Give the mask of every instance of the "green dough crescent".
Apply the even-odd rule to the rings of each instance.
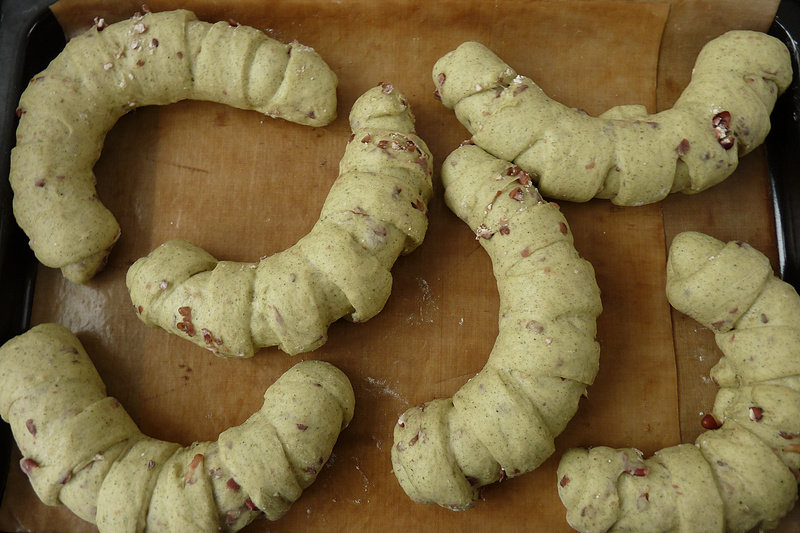
[[[567,222],[556,205],[542,201],[528,174],[513,164],[498,159],[474,145],[457,148],[443,163],[442,174],[447,206],[473,229],[492,261],[500,299],[499,333],[485,367],[450,398],[434,400],[402,413],[394,430],[394,445],[391,452],[394,474],[409,497],[420,503],[433,503],[456,510],[471,507],[480,487],[507,477],[514,477],[537,468],[554,450],[554,438],[562,431],[577,409],[578,401],[598,371],[599,347],[595,340],[596,318],[601,312],[600,292],[591,265],[577,254]]]
[[[558,466],[559,494],[566,508],[569,525],[581,532],[617,531],[736,532],[773,529],[792,508],[798,497],[797,479],[800,474],[800,361],[797,356],[800,345],[800,297],[792,286],[774,276],[768,258],[744,242],[725,243],[699,232],[684,232],[675,237],[670,248],[667,269],[667,295],[671,305],[715,332],[717,344],[724,355],[710,373],[720,387],[712,412],[702,419],[707,430],[692,444],[683,444],[658,451],[646,460],[638,450],[602,447],[568,450]]]
[[[283,45],[254,28],[222,22],[212,24],[197,20],[192,11],[176,10],[135,16],[128,20],[109,25],[101,21],[85,33],[70,40],[64,49],[44,71],[35,76],[21,96],[17,113],[20,117],[16,147],[12,150],[10,180],[14,193],[14,213],[39,261],[48,266],[62,269],[63,274],[74,283],[86,283],[104,264],[109,252],[121,233],[116,220],[97,198],[93,168],[99,157],[106,134],[122,115],[140,106],[167,104],[186,99],[209,100],[312,126],[326,125],[336,117],[336,75],[313,49],[295,42]]]
[[[722,181],[735,170],[739,158],[763,142],[770,128],[770,114],[778,95],[787,88],[793,76],[789,53],[782,42],[761,32],[731,31],[707,43],[696,60],[691,81],[672,108],[652,115],[641,105],[616,106],[596,118],[551,100],[531,79],[520,75],[484,45],[468,41],[438,60],[431,73],[443,105],[454,110],[459,120],[472,133],[472,141],[497,157],[511,161],[532,175],[541,193],[547,197],[584,202],[594,197],[607,198],[619,205],[638,205],[660,201],[671,192],[700,192]]]
[[[107,396],[104,385],[80,342],[69,330],[57,324],[42,324],[11,340],[0,348],[0,416],[9,423],[23,457],[20,464],[40,499],[48,505],[64,504],[83,519],[96,524],[101,532],[140,532],[144,531],[197,532],[238,531],[263,512],[270,521],[280,518],[315,479],[330,455],[339,434],[353,419],[354,395],[349,379],[333,365],[319,361],[304,361],[291,368],[265,391],[263,406],[241,425],[225,430],[216,442],[201,442],[185,447],[144,436],[116,399]]]
[[[427,203],[432,194],[432,157],[424,141],[414,134],[414,118],[404,96],[390,84],[383,83],[365,92],[354,104],[349,116],[352,132],[339,167],[339,173],[322,208],[321,216],[310,232],[290,248],[254,263],[219,261],[200,248],[185,241],[169,241],[134,263],[126,275],[129,294],[140,319],[187,339],[219,355],[250,357],[259,348],[276,345],[289,354],[312,351],[326,342],[328,325],[346,315],[355,322],[364,322],[383,309],[392,287],[391,267],[401,253],[409,253],[422,243],[427,227]]]

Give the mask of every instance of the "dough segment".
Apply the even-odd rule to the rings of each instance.
[[[498,158],[511,161],[531,175],[544,197],[583,202],[595,197],[606,198],[619,205],[639,205],[659,201],[672,192],[698,193],[726,179],[735,169],[740,158],[762,143],[770,128],[770,114],[778,95],[787,88],[793,76],[789,52],[779,40],[756,31],[730,31],[706,44],[697,57],[691,81],[672,108],[652,115],[641,105],[616,106],[596,118],[550,99],[532,80],[518,73],[482,44],[468,41],[438,60],[431,73],[443,105],[454,110],[458,119],[471,133],[473,142]]]
[[[48,505],[66,504],[80,518],[96,524],[101,531],[118,532],[128,531],[211,532],[240,530],[262,512],[271,520],[279,519],[307,486],[312,483],[330,455],[339,434],[353,418],[354,394],[348,378],[333,365],[319,361],[304,361],[291,368],[265,391],[263,406],[241,425],[223,431],[216,442],[199,442],[186,447],[144,436],[116,399],[106,396],[105,387],[81,344],[69,330],[57,324],[42,324],[9,341],[0,350],[0,415],[9,422],[23,457],[20,464],[40,499]]]
[[[667,296],[672,306],[714,331],[723,358],[711,369],[711,376],[720,387],[712,412],[704,417],[702,425],[708,429],[692,443],[662,449],[646,460],[638,450],[601,447],[569,450],[562,458],[558,468],[559,494],[567,510],[567,520],[573,528],[584,532],[605,531],[746,532],[754,528],[773,529],[797,501],[797,480],[800,470],[800,372],[796,349],[800,344],[800,297],[792,286],[775,277],[767,258],[748,244],[736,241],[725,243],[699,232],[684,232],[672,240],[667,267]],[[658,491],[663,498],[651,497]]]
[[[336,76],[314,50],[295,42],[284,45],[253,28],[222,22],[212,24],[197,20],[194,14],[186,9],[133,16],[130,20],[107,25],[102,20],[85,33],[70,40],[62,51],[43,72],[33,78],[19,100],[17,146],[12,150],[10,180],[14,193],[14,214],[38,259],[47,266],[61,269],[67,279],[84,284],[104,265],[108,254],[121,233],[116,220],[97,198],[93,168],[99,157],[106,134],[122,115],[140,106],[169,104],[184,99],[210,100],[311,126],[323,126],[336,117]]]
[[[413,133],[414,117],[404,96],[390,84],[383,83],[365,92],[354,104],[350,116],[352,132],[339,167],[339,174],[322,208],[321,216],[310,232],[290,248],[254,263],[219,261],[200,248],[183,240],[168,241],[130,267],[126,280],[134,308],[141,320],[187,339],[219,355],[250,357],[260,347],[277,345],[288,354],[312,351],[326,342],[328,324],[346,315],[355,322],[366,321],[382,309],[390,294],[392,282],[390,269],[400,254],[409,253],[422,243],[427,227],[427,203],[432,194],[432,157],[424,141]]]
[[[499,333],[485,367],[450,398],[433,400],[402,413],[395,428],[392,461],[395,475],[410,499],[423,503],[434,503],[452,509],[470,508],[482,486],[535,469],[554,451],[553,441],[576,412],[579,399],[598,371],[599,347],[595,340],[596,318],[601,311],[600,294],[591,265],[577,254],[567,222],[555,204],[543,202],[526,172],[508,162],[497,159],[476,146],[465,145],[452,152],[442,165],[446,204],[470,227],[491,258],[500,298]]]

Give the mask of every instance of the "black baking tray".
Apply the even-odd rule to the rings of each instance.
[[[29,325],[37,263],[27,244],[27,239],[14,221],[11,206],[12,194],[8,180],[11,149],[13,145],[17,119],[16,114],[17,101],[29,78],[41,70],[63,49],[65,38],[62,30],[49,8],[54,0],[0,0],[0,177],[0,267],[0,344],[26,330]],[[12,439],[10,428],[7,424],[0,422],[0,502],[5,489],[11,453]]]
[[[12,193],[7,179],[17,120],[16,111],[18,99],[28,80],[47,65],[62,49],[65,43],[63,31],[49,9],[54,0],[0,0],[0,345],[29,328],[37,263],[27,244],[27,239],[14,221],[11,206]],[[791,52],[794,72],[793,85],[779,98],[772,115],[772,130],[765,143],[766,147],[775,217],[781,277],[800,291],[800,160],[800,82],[797,77],[800,66],[800,51],[794,35],[800,35],[800,0],[782,0],[770,33],[783,41]],[[0,422],[0,501],[3,495],[7,478],[12,445],[11,431],[7,424]]]
[[[772,116],[772,129],[765,143],[769,167],[770,178],[776,225],[780,273],[782,278],[800,291],[800,110],[800,48],[795,36],[800,36],[800,0],[783,0],[769,33],[782,40],[789,50],[792,57],[793,71],[792,84],[776,103]]]

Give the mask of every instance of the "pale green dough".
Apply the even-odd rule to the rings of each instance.
[[[600,295],[592,266],[578,255],[566,221],[556,205],[543,202],[527,174],[508,162],[496,158],[478,147],[466,145],[452,152],[443,163],[442,172],[446,203],[454,213],[469,225],[492,260],[500,299],[499,333],[485,367],[450,398],[434,400],[405,412],[395,425],[392,458],[394,474],[409,497],[417,502],[434,503],[454,510],[471,507],[481,486],[534,470],[554,452],[554,439],[576,412],[579,399],[598,371],[599,347],[595,340],[596,318],[601,311]]]
[[[328,459],[340,432],[351,422],[354,411],[354,392],[347,377],[330,363],[308,360],[292,367],[265,391],[263,407],[241,425],[224,431],[216,442],[201,442],[185,447],[144,436],[117,401],[105,395],[105,388],[81,344],[66,328],[56,324],[41,324],[0,347],[0,416],[9,423],[23,456],[20,464],[40,499],[48,505],[66,504],[80,518],[97,524],[99,531],[108,533],[155,531],[184,532],[238,531],[264,512],[269,520],[277,520],[315,479]]]
[[[452,110],[472,135],[472,142],[499,158],[512,161],[532,175],[543,196],[582,202],[594,197],[607,198],[618,205],[638,205],[659,201],[672,192],[699,192],[720,182],[734,172],[739,158],[763,142],[770,128],[769,116],[778,95],[787,88],[793,76],[788,50],[778,39],[753,31],[731,31],[709,42],[697,57],[691,82],[672,108],[651,115],[640,105],[619,106],[595,118],[551,100],[532,80],[517,73],[484,45],[468,41],[438,60],[431,74],[442,103]]]
[[[427,203],[432,194],[432,157],[424,141],[414,134],[414,117],[404,96],[390,85],[384,83],[365,92],[354,104],[350,117],[353,133],[340,163],[339,174],[322,208],[320,218],[308,234],[291,247],[255,263],[219,262],[200,248],[185,241],[175,240],[165,243],[131,265],[126,277],[131,299],[140,319],[148,325],[158,326],[206,348],[218,355],[249,357],[260,348],[275,345],[290,354],[312,351],[326,342],[328,325],[344,316],[355,322],[364,322],[381,311],[390,295],[392,284],[390,269],[400,254],[412,252],[423,240],[428,226]]]
[[[292,502],[299,497],[302,488],[292,474],[291,466],[283,451],[281,443],[275,430],[272,426],[264,423],[265,416],[261,413],[256,413],[242,425],[227,430],[220,435],[221,453],[230,455],[225,460],[233,470],[238,472],[237,479],[239,483],[249,487],[250,496],[255,505],[264,512],[267,517],[274,519],[284,514]],[[258,449],[262,452],[256,456],[253,452]]]
[[[679,445],[658,451],[654,456],[645,459],[639,450],[629,448],[617,449],[601,446],[588,449],[570,449],[562,456],[557,473],[559,495],[567,510],[566,520],[576,530],[588,533],[612,531],[645,533],[650,532],[723,532],[723,504],[716,487],[711,468],[695,445]]]
[[[645,462],[649,470],[638,474],[590,459],[599,454],[613,455],[619,451],[603,448],[569,450],[564,454],[558,467],[559,491],[570,525],[580,532],[609,531],[742,532],[773,529],[794,506],[798,495],[796,474],[800,468],[800,369],[796,352],[800,343],[800,297],[791,286],[774,276],[767,258],[744,242],[725,243],[701,233],[687,232],[677,235],[671,244],[667,266],[667,293],[670,303],[678,310],[689,315],[714,332],[723,356],[710,373],[721,386],[707,423],[721,426],[701,434],[694,444],[684,444],[661,450]],[[672,486],[674,495],[662,517],[651,512],[654,490],[669,491]],[[643,483],[649,483],[647,504],[641,500]],[[651,467],[655,460],[664,470],[656,476]]]
[[[702,258],[707,261],[704,269],[697,270],[691,251],[680,249],[687,239],[676,239],[672,246],[673,252],[668,259],[666,292],[670,301],[681,301],[681,310],[702,324],[707,324],[715,331],[722,332],[732,329],[737,320],[743,315],[769,278],[773,276],[771,267],[766,257],[756,250],[741,243],[731,242],[724,246],[717,241],[718,246],[714,246],[713,253]],[[739,267],[735,272],[730,270],[730,264],[735,264]],[[687,268],[692,272],[686,272]]]
[[[757,436],[774,451],[789,468],[795,471],[800,471],[800,452],[787,444],[787,439],[774,429],[777,428],[792,427],[800,417],[800,389],[794,389],[778,384],[764,383],[754,385],[719,389],[712,413],[718,420],[732,420]],[[761,418],[756,420],[750,410],[754,405],[762,409]]]
[[[63,485],[58,496],[58,500],[80,518],[88,522],[95,522],[98,511],[98,495],[109,471],[116,461],[120,457],[128,451],[133,443],[137,442],[145,436],[138,434],[109,448],[102,453],[98,453],[83,467],[74,472],[70,482]]]
[[[634,468],[645,468],[640,451],[633,449],[614,449],[601,446],[589,449],[574,449],[567,451],[562,457],[558,468],[559,494],[567,509],[567,522],[574,528],[587,532],[598,533],[608,531],[620,516],[620,497],[616,488],[618,477],[627,470],[635,471],[625,466],[633,463]]]
[[[738,425],[735,421],[726,419],[722,428],[701,434],[696,443],[712,468],[723,503],[727,531],[733,531],[745,533],[759,527],[765,530],[774,529],[780,520],[794,505],[797,498],[797,481],[794,475],[772,450],[754,434]]]
[[[124,532],[128,531],[133,532],[144,530],[149,505],[159,473],[167,461],[181,447],[177,444],[145,437],[134,444],[120,457],[113,462],[98,492],[98,502],[96,520],[99,529],[109,531]]]
[[[93,167],[102,149],[105,135],[122,115],[140,106],[169,104],[184,99],[210,100],[311,126],[323,126],[335,119],[337,77],[314,50],[298,43],[282,44],[253,28],[222,22],[212,24],[200,21],[187,9],[141,15],[109,26],[98,26],[72,39],[44,71],[34,77],[20,98],[16,148],[12,149],[10,181],[14,192],[14,211],[18,224],[23,228],[38,259],[47,266],[58,268],[73,282],[85,283],[104,265],[107,255],[121,233],[115,219],[96,197]]]
[[[214,503],[213,491],[210,476],[208,476],[203,453],[195,447],[203,447],[203,443],[179,450],[167,460],[159,474],[146,515],[146,530],[182,533],[204,532],[211,533],[219,530],[220,524]]]
[[[700,523],[705,531],[722,531],[724,522],[723,503],[716,488],[712,470],[697,446],[690,444],[681,444],[660,450],[654,454],[653,460],[661,464],[669,473],[670,478],[669,485],[674,491],[676,496],[676,508],[678,517],[676,531],[697,531]]]
[[[4,345],[0,354],[0,416],[9,422],[23,456],[22,466],[39,465],[28,469],[30,481],[41,500],[50,505],[56,504],[64,481],[92,461],[98,451],[107,449],[138,434],[135,424],[115,399],[106,396],[105,387],[84,349],[69,331],[58,325],[48,324],[37,327],[25,336],[16,337]]]
[[[45,504],[55,504],[62,484],[78,469],[91,462],[98,450],[105,450],[116,444],[139,434],[138,428],[115,398],[106,397],[69,416],[50,419],[51,413],[38,413],[14,406],[8,413],[10,424],[15,435],[24,435],[27,430],[27,420],[40,421],[48,432],[36,436],[35,445],[25,452],[27,456],[32,458],[39,466],[31,471],[29,478],[34,489]],[[25,398],[20,398],[17,403],[22,404],[27,403]],[[39,414],[43,418],[35,418]]]

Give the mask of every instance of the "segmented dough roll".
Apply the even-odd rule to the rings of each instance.
[[[10,180],[14,193],[14,213],[39,261],[48,266],[62,269],[63,274],[74,283],[85,283],[102,267],[120,232],[117,222],[97,198],[93,168],[100,155],[105,136],[121,116],[139,106],[168,104],[185,99],[210,100],[312,126],[322,126],[335,119],[337,77],[314,50],[297,43],[283,44],[250,27],[221,22],[211,24],[200,21],[188,10],[141,14],[129,20],[109,25],[100,20],[90,31],[72,39],[44,71],[33,78],[19,100],[17,146],[12,150]]]
[[[789,52],[779,40],[755,31],[731,31],[709,42],[698,55],[690,83],[672,108],[650,116],[643,105],[617,106],[595,118],[578,109],[572,109],[550,99],[531,79],[520,75],[481,43],[466,42],[440,59],[433,68],[433,79],[444,106],[454,109],[457,117],[473,136],[472,141],[494,155],[512,162],[531,174],[543,196],[574,201],[586,201],[594,197],[607,198],[619,205],[639,205],[659,201],[672,192],[699,192],[724,180],[735,170],[739,158],[763,142],[770,127],[769,116],[777,97],[791,83],[792,71]]]
[[[185,241],[169,241],[132,265],[126,277],[130,296],[141,320],[193,341],[219,355],[250,357],[259,348],[276,345],[291,355],[311,351],[326,342],[328,324],[346,315],[355,322],[365,321],[379,312],[389,297],[392,283],[390,268],[401,253],[409,253],[421,243],[427,229],[427,203],[431,195],[432,157],[424,141],[414,134],[414,118],[404,96],[389,84],[383,83],[366,92],[355,103],[349,117],[353,133],[340,163],[339,174],[324,204],[319,219],[308,235],[286,250],[253,263],[218,261],[202,249]]]
[[[262,512],[271,520],[279,519],[314,480],[329,456],[341,430],[352,420],[355,397],[348,378],[334,366],[318,360],[299,363],[285,373],[264,393],[264,405],[241,425],[222,432],[216,442],[201,442],[185,447],[143,436],[116,399],[106,396],[105,387],[79,340],[67,329],[57,324],[42,324],[9,341],[0,350],[0,415],[10,424],[23,458],[20,464],[40,499],[48,505],[64,504],[83,519],[96,524],[100,530],[117,533],[125,531],[211,532],[240,530]]]
[[[795,504],[800,463],[800,360],[797,356],[800,345],[800,298],[793,288],[773,275],[768,258],[743,242],[724,243],[701,233],[689,232],[678,235],[671,245],[667,271],[667,296],[674,307],[716,332],[716,342],[724,355],[710,373],[720,387],[712,413],[702,419],[707,430],[695,442],[662,449],[646,460],[638,449],[615,449],[604,447],[569,450],[563,457],[558,469],[559,491],[571,526],[582,532],[617,531],[657,532],[745,532],[755,528],[772,529]]]
[[[556,205],[543,202],[527,173],[512,164],[497,159],[475,146],[464,146],[452,152],[442,165],[442,177],[447,205],[476,232],[476,236],[491,258],[500,298],[499,333],[485,367],[450,398],[432,400],[401,415],[395,428],[392,461],[395,475],[407,494],[416,502],[433,503],[456,510],[471,507],[481,486],[535,469],[555,451],[553,441],[576,412],[579,399],[598,371],[599,346],[595,340],[596,319],[602,308],[592,265],[578,256],[566,221]]]

